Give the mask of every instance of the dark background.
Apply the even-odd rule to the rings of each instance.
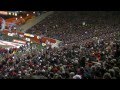
[[[7,9],[8,10],[61,10],[63,11],[68,10],[66,11],[71,10],[87,10],[102,11],[100,10],[108,11],[109,9],[109,11],[113,10],[111,11],[116,11],[120,10],[120,8],[119,1],[113,0],[0,0],[0,9],[3,10]]]

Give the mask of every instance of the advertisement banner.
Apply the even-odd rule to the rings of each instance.
[[[17,43],[26,44],[26,42],[21,40],[18,40],[14,39],[13,42]]]

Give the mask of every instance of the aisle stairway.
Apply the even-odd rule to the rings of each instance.
[[[26,22],[25,24],[19,27],[20,29],[21,27],[21,31],[24,32],[29,29],[33,26],[35,25],[44,19],[48,16],[54,13],[52,12],[54,11],[50,11],[48,12],[47,12],[37,17],[34,17]]]

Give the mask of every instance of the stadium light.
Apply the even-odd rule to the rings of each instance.
[[[13,16],[15,13],[12,13]]]
[[[32,13],[35,14],[35,11]]]
[[[7,13],[10,15],[11,15],[11,12]]]
[[[15,13],[15,16],[17,16],[17,13]]]
[[[29,16],[29,14],[26,15]]]

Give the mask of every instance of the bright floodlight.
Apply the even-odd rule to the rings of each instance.
[[[26,15],[29,16],[29,14]]]
[[[15,13],[12,13],[13,16]]]
[[[11,15],[11,12],[7,13],[10,15]]]
[[[35,14],[35,11],[32,13]]]
[[[17,13],[15,13],[15,16],[17,16]]]

